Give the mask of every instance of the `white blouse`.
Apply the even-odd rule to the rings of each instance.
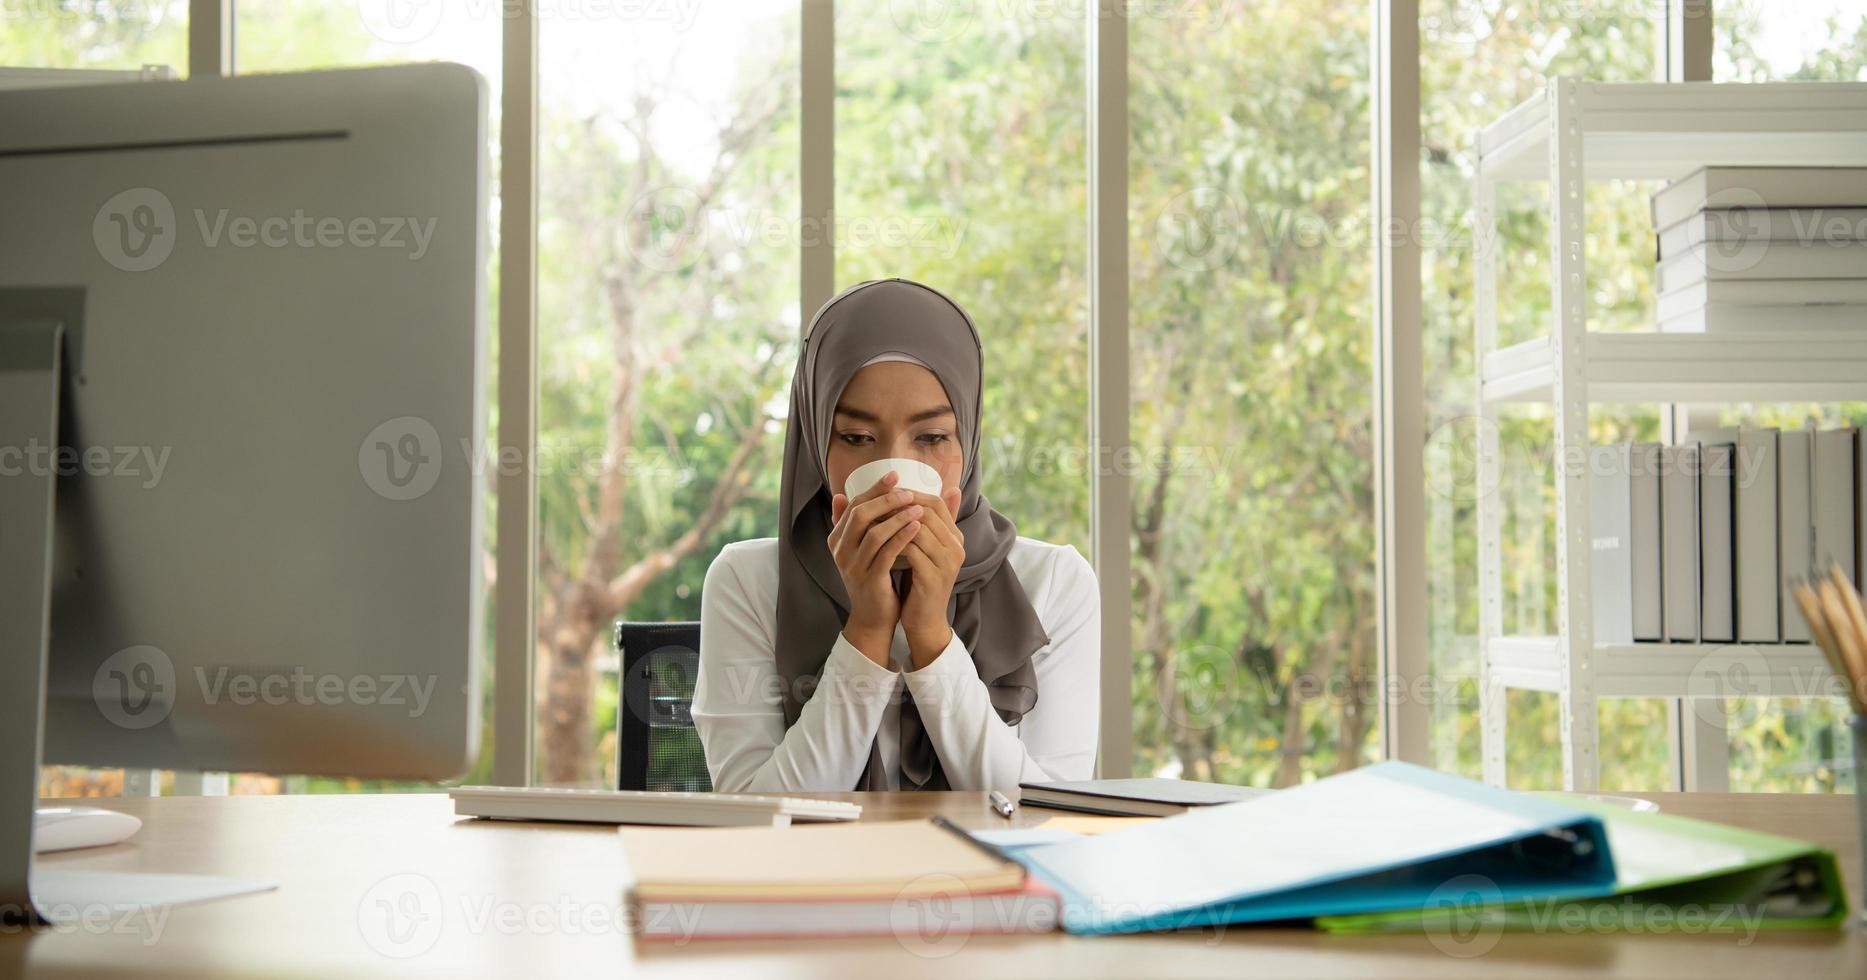
[[[893,669],[879,666],[837,634],[815,690],[794,726],[785,729],[782,711],[783,682],[774,663],[779,547],[776,537],[728,544],[710,566],[703,589],[700,661],[692,711],[715,789],[722,792],[773,791],[848,791],[854,789],[877,739],[889,788],[900,786],[897,685],[906,683],[952,788],[1013,790],[1020,782],[1087,779],[1092,777],[1099,729],[1099,594],[1093,569],[1074,547],[1018,537],[1007,556],[1051,641],[1032,657],[1039,691],[1036,706],[1013,728],[997,715],[958,632],[937,658],[921,671],[909,670],[909,647],[898,624],[891,649]]]

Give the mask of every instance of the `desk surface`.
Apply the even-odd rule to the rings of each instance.
[[[636,948],[621,918],[622,855],[612,828],[484,822],[456,819],[445,795],[182,798],[104,801],[146,821],[133,843],[45,858],[58,868],[198,873],[276,879],[277,891],[177,909],[111,930],[0,934],[0,977],[244,976],[370,977],[374,976],[691,977],[734,975],[941,977],[1331,976],[1592,976],[1867,977],[1867,938],[1858,922],[1839,932],[1623,935],[1507,934],[1464,948],[1423,936],[1330,936],[1299,929],[1241,927],[1166,935],[981,937],[927,948],[890,939],[697,942],[678,947]],[[1820,841],[1836,851],[1858,908],[1859,855],[1851,797],[1647,794],[1667,811]],[[1033,825],[1059,812],[1022,807],[1009,824],[988,809],[981,793],[834,794],[865,804],[864,819],[918,818],[936,813],[975,828]],[[387,906],[410,910],[399,935],[386,934]]]

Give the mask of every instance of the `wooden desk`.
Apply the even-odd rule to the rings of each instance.
[[[623,857],[611,828],[459,821],[444,795],[187,798],[108,801],[147,822],[132,844],[45,858],[57,867],[202,873],[277,879],[276,892],[171,910],[166,920],[135,923],[127,934],[84,931],[0,935],[0,977],[295,976],[352,979],[375,976],[646,977],[784,976],[999,977],[1484,976],[1538,976],[1867,977],[1867,939],[1857,923],[1840,932],[1685,935],[1504,934],[1478,957],[1453,956],[1424,936],[1328,936],[1305,930],[1239,927],[1169,935],[981,937],[919,953],[892,939],[704,942],[637,949],[619,913]],[[1852,798],[1652,794],[1664,810],[1817,840],[1835,849],[1859,907],[1858,856]],[[1021,808],[1009,824],[988,810],[981,793],[838,795],[864,803],[866,819],[918,818],[940,812],[963,825],[986,827],[1038,824],[1057,811]],[[386,934],[385,901],[427,916],[398,939]]]

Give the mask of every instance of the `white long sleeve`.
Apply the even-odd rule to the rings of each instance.
[[[703,592],[700,666],[692,712],[716,790],[725,791],[844,791],[854,788],[874,745],[879,745],[888,786],[899,785],[897,683],[908,683],[949,783],[960,789],[1014,789],[1019,781],[1090,778],[1093,770],[1099,725],[1099,597],[1092,569],[1074,548],[1019,538],[1008,556],[1052,641],[1032,658],[1038,679],[1038,704],[1014,728],[999,719],[959,637],[923,670],[904,674],[909,654],[904,633],[897,627],[892,652],[896,670],[880,667],[839,636],[833,644],[817,690],[794,725],[786,731],[774,654],[778,552],[775,538],[729,544],[709,568]]]

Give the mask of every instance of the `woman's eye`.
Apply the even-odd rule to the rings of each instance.
[[[941,443],[947,440],[948,436],[943,433],[926,433],[919,437],[920,441],[926,444],[933,445]]]
[[[870,439],[867,435],[859,433],[843,433],[838,436],[847,445],[856,446],[865,444]]]

